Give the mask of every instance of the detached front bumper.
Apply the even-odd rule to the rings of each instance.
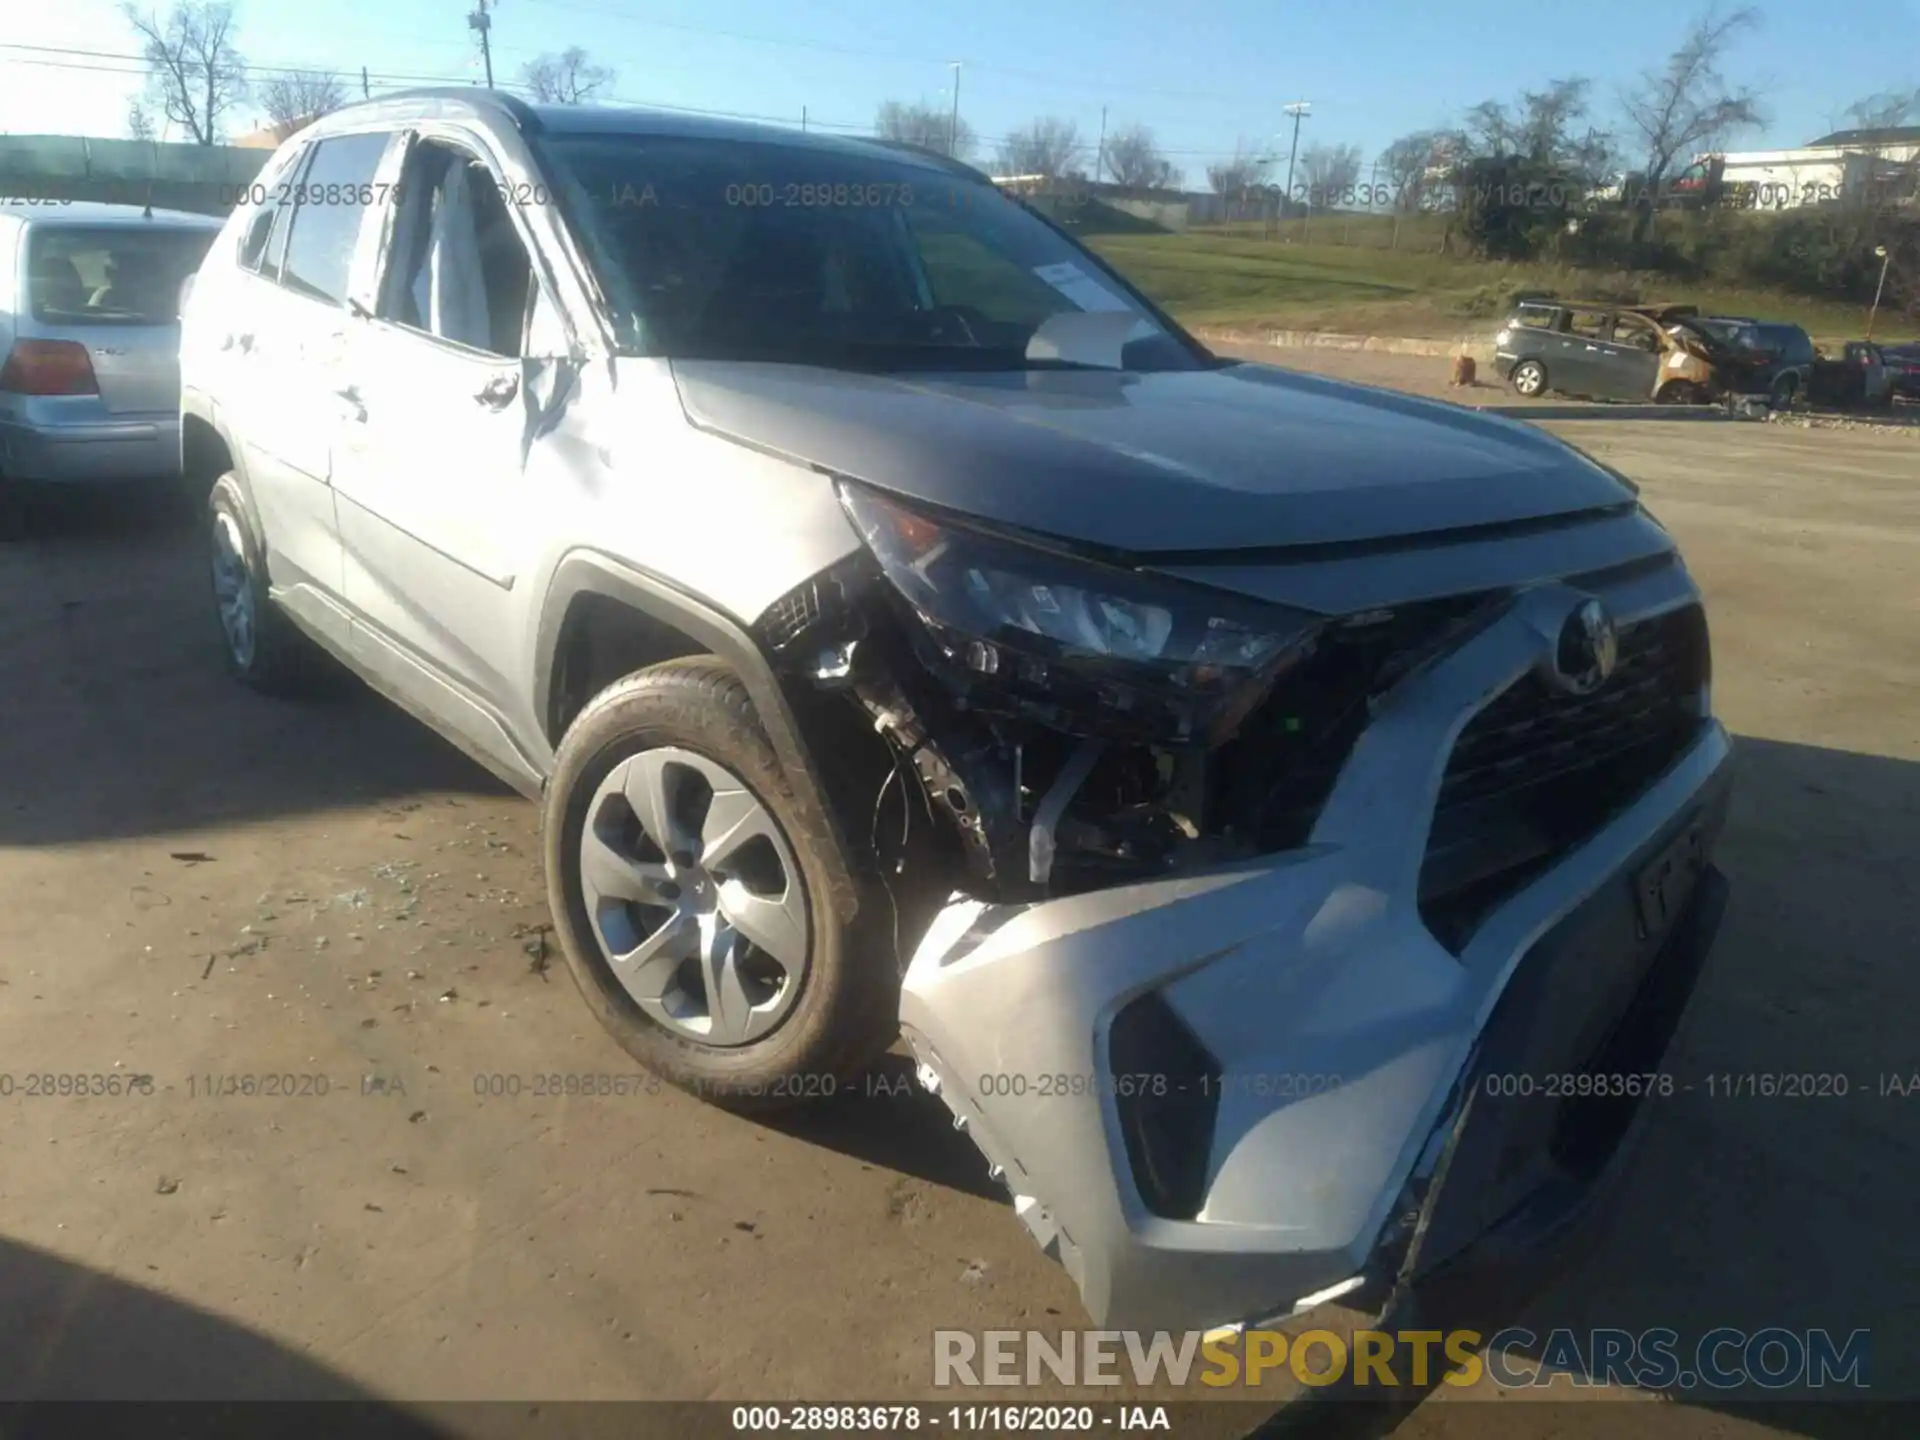
[[[921,1070],[1012,1189],[1021,1219],[1072,1274],[1096,1323],[1120,1328],[1201,1329],[1280,1318],[1318,1302],[1459,1269],[1477,1247],[1479,1267],[1516,1236],[1562,1234],[1605,1175],[1640,1103],[1627,1089],[1661,1094],[1660,1061],[1710,945],[1725,884],[1707,861],[1726,814],[1729,739],[1710,717],[1671,764],[1606,823],[1498,902],[1454,953],[1436,939],[1418,910],[1419,876],[1452,745],[1471,718],[1542,660],[1573,594],[1557,584],[1526,593],[1502,619],[1383,697],[1302,849],[1242,864],[1019,907],[949,906],[926,937],[905,975],[901,1022]],[[1698,600],[1678,566],[1600,591],[1624,624]],[[1684,869],[1686,886],[1659,881]]]

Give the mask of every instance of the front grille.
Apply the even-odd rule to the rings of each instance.
[[[1568,848],[1584,839],[1636,798],[1694,738],[1702,721],[1700,698],[1709,673],[1705,618],[1695,605],[1622,629],[1618,665],[1612,678],[1589,696],[1565,695],[1529,673],[1476,715],[1456,741],[1441,787],[1421,877],[1421,913],[1438,938],[1457,953],[1483,915]]]

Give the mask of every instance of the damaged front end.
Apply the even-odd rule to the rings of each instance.
[[[1548,1194],[1570,1174],[1599,1175],[1626,1128],[1582,1105],[1547,1104],[1547,1088],[1593,1098],[1593,1084],[1511,1081],[1657,1063],[1712,935],[1710,849],[1725,810],[1727,738],[1708,713],[1708,642],[1695,589],[1669,546],[1637,533],[1632,562],[1363,610],[1338,617],[1275,604],[961,522],[848,482],[841,496],[866,548],[779,602],[759,626],[788,683],[845,699],[888,741],[890,764],[857,795],[881,877],[935,898],[922,912],[902,905],[902,1028],[919,1070],[1007,1184],[1033,1237],[1071,1272],[1098,1324],[1171,1329],[1258,1322],[1331,1297],[1406,1282]],[[1579,651],[1603,615],[1605,659]]]

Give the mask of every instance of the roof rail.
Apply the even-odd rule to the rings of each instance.
[[[396,91],[357,104],[372,104],[395,100],[438,100],[462,102],[476,106],[504,111],[521,132],[537,132],[542,128],[538,113],[524,100],[500,90],[478,86],[429,86]]]

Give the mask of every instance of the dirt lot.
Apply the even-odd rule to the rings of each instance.
[[[0,1396],[377,1394],[397,1398],[575,1397],[890,1398],[930,1392],[930,1330],[1082,1324],[1073,1288],[1031,1246],[938,1106],[914,1095],[857,1095],[802,1119],[752,1124],[671,1094],[536,1099],[537,1076],[634,1075],[543,955],[533,811],[408,720],[364,694],[306,708],[253,698],[222,677],[193,530],[155,516],[86,510],[0,553],[0,1065],[13,1090],[0,1100]],[[1876,1393],[1920,1394],[1904,1314],[1920,1283],[1911,1194],[1920,1172],[1920,1099],[1882,1098],[1880,1077],[1920,1071],[1911,1031],[1920,985],[1920,471],[1911,437],[1614,420],[1555,426],[1632,476],[1683,542],[1713,607],[1717,704],[1739,739],[1741,786],[1723,858],[1736,889],[1728,921],[1673,1063],[1679,1075],[1840,1072],[1852,1081],[1846,1100],[1712,1099],[1700,1088],[1661,1104],[1606,1249],[1534,1306],[1531,1326],[1873,1328]],[[1475,1434],[1483,1406],[1429,1403],[1399,1434]],[[45,1073],[112,1090],[151,1076],[134,1094],[29,1097],[28,1077]],[[1728,1417],[1683,1401],[1661,1434],[1731,1434]],[[1846,1407],[1831,1406],[1801,1432],[1849,1435]],[[248,1095],[275,1076],[326,1094]],[[480,1098],[489,1077],[517,1077],[521,1095]]]

